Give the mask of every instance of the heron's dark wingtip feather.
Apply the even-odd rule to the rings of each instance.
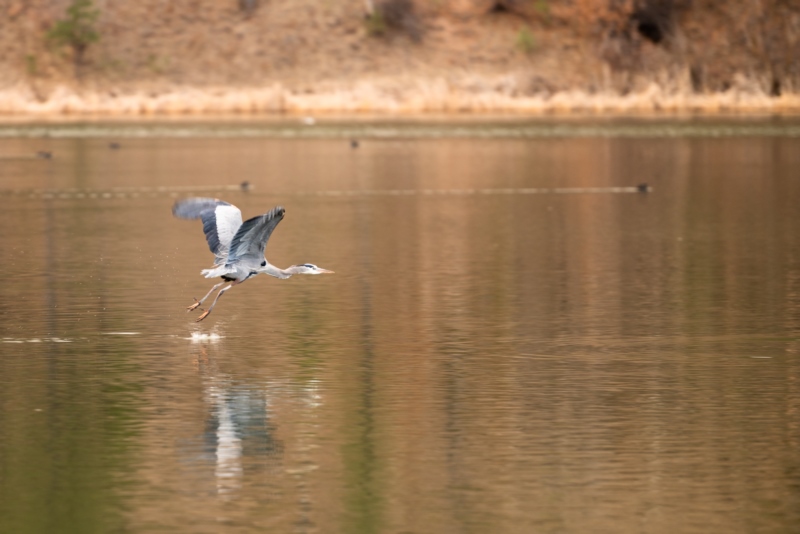
[[[283,218],[285,214],[285,209],[281,206],[277,206],[262,215],[254,217],[243,222],[239,228],[231,243],[229,259],[232,261],[248,254],[256,255],[260,256],[263,255],[266,244],[273,230]]]

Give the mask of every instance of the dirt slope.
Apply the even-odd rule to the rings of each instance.
[[[0,0],[0,112],[94,112],[117,113],[228,111],[456,111],[639,110],[734,109],[775,111],[800,109],[800,0],[737,0],[723,3],[710,0],[429,0],[140,0],[136,2],[93,1],[99,14],[93,24],[100,36],[77,65],[73,48],[47,40],[48,33],[74,0]]]

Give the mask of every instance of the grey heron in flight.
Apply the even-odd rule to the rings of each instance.
[[[174,216],[185,219],[201,219],[209,248],[215,256],[214,267],[200,271],[207,278],[221,277],[223,281],[213,286],[204,297],[187,307],[188,312],[196,309],[217,289],[229,282],[229,285],[220,289],[211,306],[200,315],[196,322],[202,321],[210,314],[219,298],[228,290],[258,274],[267,274],[284,280],[295,274],[309,274],[313,275],[333,272],[309,263],[294,265],[282,270],[266,261],[264,253],[268,241],[274,229],[284,217],[285,209],[279,205],[266,213],[242,222],[241,212],[236,206],[218,199],[208,198],[188,198],[176,202],[172,210]]]

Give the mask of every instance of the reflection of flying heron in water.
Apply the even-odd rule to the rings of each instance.
[[[207,278],[221,277],[224,281],[217,284],[201,299],[186,308],[190,311],[196,309],[218,288],[228,282],[233,283],[221,289],[209,308],[201,314],[197,321],[201,321],[211,313],[217,301],[224,292],[258,274],[266,274],[282,279],[288,278],[295,274],[320,274],[333,272],[309,263],[291,266],[285,269],[281,269],[269,263],[265,258],[264,253],[267,242],[277,224],[283,219],[285,212],[284,207],[278,206],[264,214],[242,222],[241,211],[235,206],[221,200],[208,198],[190,198],[176,202],[173,208],[173,214],[177,217],[187,219],[201,219],[210,250],[215,254],[214,268],[200,271]]]
[[[276,430],[270,405],[270,391],[266,385],[243,382],[230,375],[220,372],[214,357],[208,355],[207,346],[201,346],[194,362],[200,377],[206,408],[204,419],[204,430],[201,436],[203,457],[212,466],[217,495],[226,500],[232,497],[242,486],[246,476],[266,472],[280,463],[284,445],[275,435]],[[196,449],[191,452],[191,457],[196,457]]]

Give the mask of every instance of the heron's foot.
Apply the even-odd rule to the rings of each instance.
[[[189,306],[186,307],[187,311],[192,311],[200,306],[201,302],[196,299],[195,298],[195,303]]]
[[[199,322],[203,320],[210,314],[211,310],[210,309],[205,311],[196,319],[196,322]]]

